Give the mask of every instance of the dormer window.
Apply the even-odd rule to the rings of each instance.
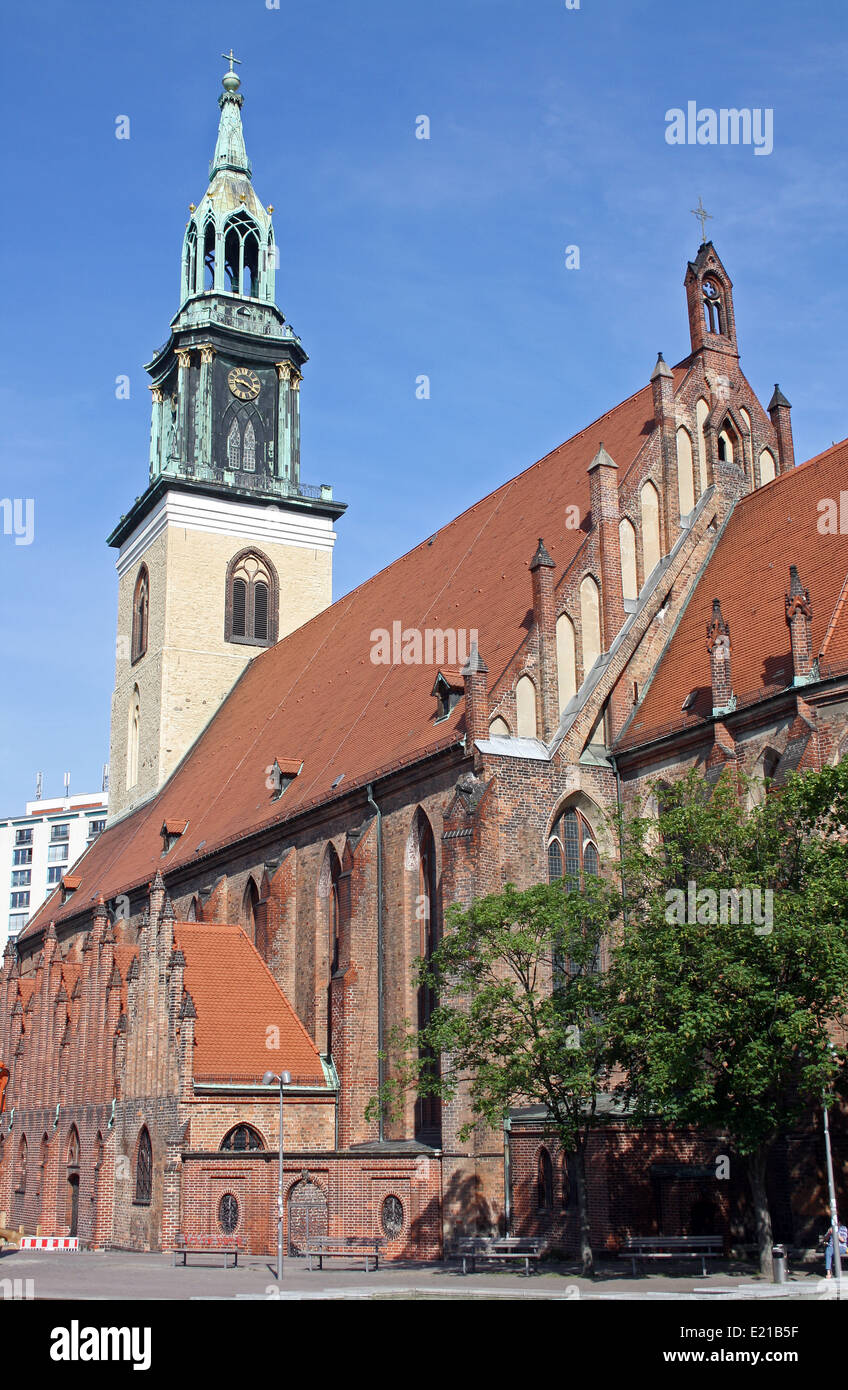
[[[724,316],[721,291],[718,281],[709,276],[702,281],[702,289],[705,323],[708,332],[715,335],[722,335],[724,331]]]
[[[163,822],[161,833],[163,844],[162,855],[166,854],[170,851],[187,829],[188,821],[170,817]]]
[[[460,670],[451,670],[446,668],[438,672],[431,694],[436,697],[437,705],[435,722],[447,719],[464,695],[464,681]]]
[[[290,759],[277,757],[274,761],[269,774],[269,778],[273,791],[273,799],[279,799],[288,787],[300,773],[303,763],[301,759]]]

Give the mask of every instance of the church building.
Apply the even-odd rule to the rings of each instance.
[[[300,481],[299,400],[306,352],[275,303],[276,250],[270,211],[257,200],[242,133],[240,80],[232,69],[224,76],[219,131],[207,192],[192,210],[183,247],[179,312],[151,364],[150,485],[108,538],[118,553],[119,599],[109,824],[6,953],[0,973],[0,1059],[10,1071],[0,1129],[0,1207],[11,1225],[134,1249],[167,1249],[177,1234],[235,1233],[256,1254],[274,1250],[278,1151],[277,1093],[262,1074],[288,1070],[283,1143],[286,1240],[296,1250],[303,1231],[384,1236],[389,1257],[438,1258],[455,1233],[496,1230],[545,1235],[557,1250],[577,1248],[577,1209],[568,1163],[533,1104],[461,1140],[468,1103],[409,1102],[400,1118],[365,1112],[391,1065],[387,1040],[404,1019],[425,1023],[436,1001],[412,982],[414,961],[435,949],[448,906],[514,885],[615,870],[606,812],[695,767],[710,781],[726,764],[773,779],[838,760],[848,751],[848,542],[821,501],[838,503],[848,464],[848,440],[797,466],[789,403],[778,385],[765,406],[741,371],[732,278],[710,240],[685,267],[680,360],[644,357],[643,386],[337,603],[330,603],[334,525],[344,510],[329,487]],[[741,1183],[714,1181],[721,1136],[634,1129],[623,1116],[596,1138],[588,1160],[593,1244],[612,1252],[628,1233],[682,1233],[705,1221],[739,1244],[753,1229]],[[820,1214],[821,1155],[808,1131],[783,1137],[769,1171],[778,1240],[808,1242]]]

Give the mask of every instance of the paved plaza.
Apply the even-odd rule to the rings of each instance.
[[[704,1278],[690,1274],[633,1276],[625,1263],[602,1265],[595,1281],[581,1279],[567,1266],[545,1264],[529,1276],[507,1269],[493,1268],[465,1276],[455,1264],[394,1263],[366,1275],[360,1261],[333,1260],[331,1268],[307,1270],[305,1259],[286,1259],[282,1285],[277,1286],[273,1259],[246,1256],[236,1269],[227,1269],[207,1255],[191,1255],[188,1267],[174,1267],[171,1255],[127,1252],[52,1254],[8,1249],[0,1254],[0,1295],[7,1298],[164,1300],[201,1299],[455,1299],[660,1300],[823,1300],[837,1297],[835,1282],[825,1283],[822,1270],[793,1271],[785,1285],[775,1285],[740,1267],[713,1272]]]

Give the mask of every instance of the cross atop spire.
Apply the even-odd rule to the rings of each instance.
[[[706,232],[705,223],[707,219],[712,220],[712,214],[710,214],[704,209],[701,197],[699,195],[699,203],[697,209],[689,210],[701,221],[701,244],[705,244],[706,240]]]
[[[229,53],[222,53],[222,57],[229,60],[230,66],[229,71],[233,73],[233,63],[241,65],[241,60],[235,59],[233,53],[232,46]]]

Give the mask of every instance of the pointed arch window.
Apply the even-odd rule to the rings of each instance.
[[[535,738],[537,734],[536,695],[536,688],[529,676],[522,675],[516,685],[516,728],[518,737]]]
[[[649,578],[660,561],[661,553],[659,505],[659,494],[652,481],[646,481],[640,492],[640,507],[642,534],[643,582]]]
[[[705,325],[708,332],[715,335],[723,335],[725,331],[723,301],[720,283],[711,276],[706,276],[702,283],[702,291]]]
[[[537,1165],[537,1210],[542,1211],[550,1211],[553,1205],[553,1167],[551,1157],[548,1148],[544,1147],[539,1150]]]
[[[418,889],[415,901],[419,929],[418,956],[429,964],[439,943],[440,931],[438,893],[438,876],[435,841],[431,825],[423,811],[419,810],[416,819],[416,830],[418,845]],[[415,1136],[418,1141],[436,1147],[441,1147],[442,1131],[442,1111],[440,1099],[436,1096],[421,1096],[415,1103]],[[423,983],[418,990],[417,1007],[419,1032],[427,1027],[438,1004],[438,993],[433,983]],[[440,1059],[431,1049],[419,1047],[419,1059],[426,1064],[427,1073],[434,1081],[440,1077]]]
[[[128,790],[134,787],[138,780],[139,751],[140,737],[140,700],[139,687],[135,685],[130,703],[127,752],[127,774],[126,785]]]
[[[264,1151],[265,1145],[258,1131],[251,1126],[243,1124],[230,1130],[225,1136],[220,1145],[220,1151],[240,1152],[257,1151]]]
[[[189,227],[186,238],[185,266],[184,299],[195,294],[197,274],[197,227],[193,221]]]
[[[759,456],[760,484],[761,486],[773,480],[776,475],[776,468],[774,456],[768,449],[763,449]]]
[[[259,234],[256,223],[244,212],[238,212],[228,222],[225,229],[224,244],[225,271],[228,291],[253,298],[258,292]]]
[[[586,875],[597,875],[599,871],[599,855],[594,835],[588,822],[582,814],[574,808],[566,808],[556,820],[549,835],[548,848],[549,880],[553,882],[563,880],[567,891],[579,890],[585,881]]]
[[[238,422],[233,419],[227,437],[227,466],[237,472],[241,467],[241,440]]]
[[[602,651],[600,608],[600,591],[597,583],[592,576],[588,575],[582,580],[580,592],[582,638],[583,670],[584,680],[600,656]]]
[[[149,592],[149,574],[146,566],[142,565],[137,578],[133,598],[131,652],[131,664],[135,664],[146,654],[148,638]]]
[[[561,614],[556,621],[556,640],[559,705],[560,710],[564,709],[577,692],[576,645],[574,626],[568,614]]]
[[[149,1205],[152,1197],[152,1146],[148,1130],[146,1126],[142,1128],[139,1138],[136,1165],[135,1197],[134,1201],[136,1205]]]
[[[620,520],[619,529],[623,599],[628,600],[635,600],[638,594],[636,543],[636,533],[633,525],[627,517]]]
[[[252,549],[240,552],[230,563],[227,573],[225,615],[225,641],[264,646],[272,645],[277,639],[279,585],[275,568],[261,552]]]
[[[28,1153],[28,1148],[26,1136],[22,1136],[19,1147],[16,1177],[16,1191],[19,1193],[26,1193],[27,1183]]]
[[[204,228],[203,287],[206,292],[215,289],[215,272],[216,238],[215,228],[213,220],[208,220]]]

